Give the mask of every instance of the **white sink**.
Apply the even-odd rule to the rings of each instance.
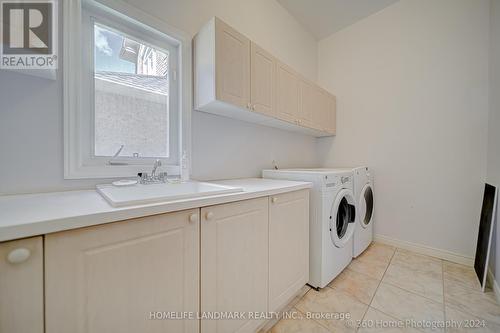
[[[140,184],[124,187],[117,187],[111,184],[99,185],[96,186],[97,191],[114,207],[119,207],[131,205],[136,205],[184,199],[232,193],[243,192],[243,188],[215,184],[204,182],[188,181],[190,182],[175,183],[153,184],[144,185]]]

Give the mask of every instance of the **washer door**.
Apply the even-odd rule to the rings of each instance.
[[[336,197],[331,209],[330,216],[330,234],[334,245],[339,248],[344,247],[349,241],[354,231],[354,225],[356,212],[355,203],[352,191],[343,188]]]
[[[359,222],[362,227],[365,228],[372,222],[374,205],[373,192],[372,188],[370,184],[366,184],[363,188],[360,194],[358,209],[359,218]]]

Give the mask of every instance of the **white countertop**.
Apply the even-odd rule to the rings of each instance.
[[[103,197],[94,190],[70,191],[22,195],[0,196],[0,241],[4,241],[101,224],[145,216],[208,206],[283,193],[312,187],[311,183],[303,182],[255,178],[218,181],[211,181],[212,183],[242,187],[244,192],[202,197],[150,204],[115,208],[108,204]]]

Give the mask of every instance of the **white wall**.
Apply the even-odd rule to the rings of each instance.
[[[288,12],[275,1],[265,0],[186,0],[182,1],[176,0],[150,1],[138,0],[125,0],[151,14],[156,16],[192,35],[213,16],[217,16],[238,30],[283,61],[296,69],[310,79],[316,81],[317,63],[317,42]],[[193,177],[197,179],[215,179],[251,176],[260,176],[260,171],[264,168],[270,168],[273,158],[282,166],[316,166],[316,140],[310,137],[206,114],[195,112],[193,118]]]
[[[388,237],[446,250],[467,256],[474,256],[483,185],[486,174],[486,161],[488,102],[488,42],[489,0],[403,0],[319,42],[319,82],[337,95],[338,125],[337,137],[330,139],[322,139],[319,149],[325,166],[341,166],[368,165],[375,170],[376,219],[375,232]]]
[[[0,70],[0,194],[82,188],[88,188],[104,180],[71,181],[63,179],[63,138],[62,79],[60,70],[57,81],[51,81]],[[316,80],[317,62],[317,44],[314,38],[306,32],[292,16],[275,1],[267,0],[128,0],[128,2],[192,35],[212,16],[217,15],[284,61],[312,80]],[[201,179],[259,176],[261,168],[271,166],[272,159],[276,159],[281,166],[312,166],[316,164],[315,139],[309,137],[195,112],[193,116],[193,177]]]
[[[500,188],[500,0],[491,0],[490,33],[490,104],[488,149],[487,181]],[[500,207],[497,207],[497,212],[496,227],[494,237],[494,243],[492,249],[492,256],[490,263],[493,272],[498,285],[500,285],[500,229],[498,225],[500,222]]]

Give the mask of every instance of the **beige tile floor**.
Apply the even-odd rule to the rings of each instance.
[[[491,290],[482,293],[472,268],[378,243],[373,243],[362,255],[357,258],[327,287],[319,291],[307,288],[289,304],[285,311],[296,315],[292,318],[282,319],[266,332],[391,332],[500,332],[500,307]],[[436,328],[422,327],[420,323],[436,323],[441,324],[448,323],[455,325],[459,324],[479,327],[460,327]],[[349,313],[350,318],[325,318],[322,314],[333,316]],[[359,321],[364,324],[360,327],[351,324]],[[407,321],[420,324],[406,324]]]

